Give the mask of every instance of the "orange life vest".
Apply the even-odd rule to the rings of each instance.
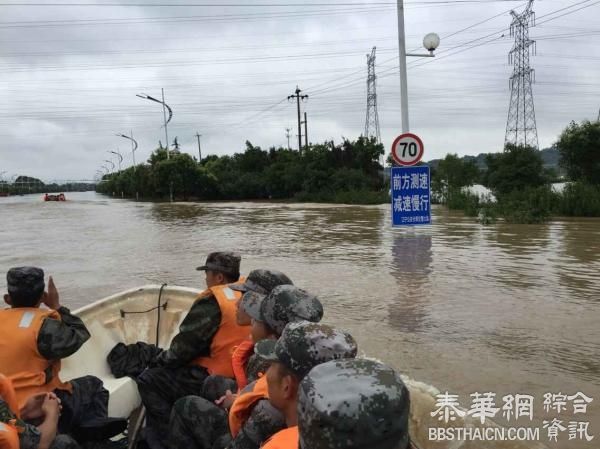
[[[265,375],[256,381],[250,384],[241,392],[232,405],[229,412],[229,425],[232,436],[235,438],[249,417],[253,409],[257,402],[263,399],[268,399],[268,386]]]
[[[242,390],[248,383],[246,372],[246,368],[249,358],[254,354],[254,342],[250,339],[241,342],[236,348],[231,358],[232,367],[238,388],[238,391]]]
[[[0,422],[0,449],[19,449],[19,442],[18,431],[14,426]]]
[[[280,431],[275,434],[260,447],[263,449],[298,449],[299,441],[299,433],[298,426],[293,426]]]
[[[18,430],[13,423],[6,423],[0,422],[0,449],[19,449],[19,443]],[[15,393],[10,379],[0,373],[0,397],[5,402],[8,407],[18,418],[19,408],[17,402]]]
[[[239,326],[236,321],[237,304],[241,298],[243,293],[230,289],[228,285],[219,285],[211,288],[202,293],[197,301],[203,301],[207,295],[211,294],[215,297],[219,306],[221,313],[221,322],[218,330],[212,339],[210,350],[210,356],[206,357],[199,357],[193,361],[193,363],[206,368],[211,375],[218,375],[233,378],[234,374],[232,366],[232,355],[236,347],[242,342],[248,338],[251,330],[250,326]],[[241,278],[239,282],[243,282]]]
[[[56,389],[71,390],[70,384],[61,382],[59,375],[61,364],[60,360],[47,360],[38,352],[37,341],[39,332],[44,320],[48,318],[60,320],[60,315],[55,311],[44,310],[37,308],[13,308],[0,310],[0,372],[10,378],[15,391],[19,408],[23,406],[28,397],[39,393],[50,392]]]

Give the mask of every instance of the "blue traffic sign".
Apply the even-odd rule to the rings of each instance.
[[[431,224],[430,178],[430,171],[428,166],[413,166],[409,167],[392,167],[391,176],[391,201],[393,226],[403,226]]]

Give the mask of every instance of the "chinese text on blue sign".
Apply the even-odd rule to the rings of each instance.
[[[391,174],[391,190],[392,208],[393,226],[431,224],[430,201],[430,172],[428,166],[412,166],[410,167],[393,167]]]

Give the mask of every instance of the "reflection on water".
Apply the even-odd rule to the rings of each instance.
[[[427,317],[427,303],[428,293],[431,288],[428,277],[431,271],[432,255],[432,237],[428,235],[408,235],[400,233],[395,233],[391,253],[390,271],[397,283],[397,292],[389,306],[389,322],[391,326],[403,332],[421,332],[426,330],[425,322]]]
[[[510,225],[480,226],[470,218],[434,207],[432,227],[391,229],[389,206],[346,206],[277,203],[138,203],[73,192],[66,203],[43,203],[39,196],[0,198],[2,232],[0,242],[0,274],[13,265],[38,264],[55,277],[64,302],[74,308],[124,289],[148,283],[164,283],[203,287],[203,277],[195,270],[211,250],[233,250],[242,254],[242,269],[273,268],[286,272],[297,284],[318,294],[325,306],[325,320],[348,329],[358,340],[361,352],[380,358],[413,377],[466,397],[474,391],[521,392],[541,397],[546,391],[583,392],[595,398],[586,415],[596,433],[600,432],[600,245],[600,219],[562,220],[539,226]],[[563,449],[592,449],[576,442]],[[0,275],[0,287],[5,290],[4,274]]]

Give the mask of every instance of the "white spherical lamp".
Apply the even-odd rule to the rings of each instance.
[[[432,52],[438,48],[440,43],[440,39],[439,36],[435,33],[429,33],[424,37],[423,41],[423,45],[428,52]]]

